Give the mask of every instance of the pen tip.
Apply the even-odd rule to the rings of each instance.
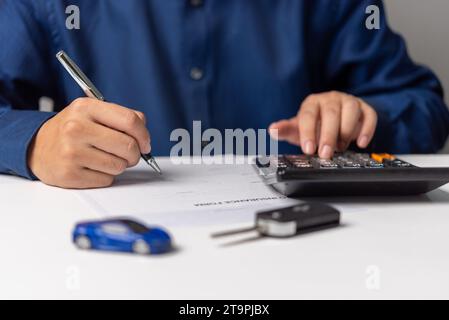
[[[147,164],[155,171],[161,175],[162,175],[162,172],[156,161],[154,159],[150,154],[142,154],[142,157]]]
[[[160,168],[156,162],[154,161],[152,163],[153,165],[152,166],[157,173],[159,173],[159,175],[162,175],[162,172]]]
[[[148,162],[148,163],[155,171],[161,175],[162,175],[162,172],[160,168],[154,159],[150,159]]]

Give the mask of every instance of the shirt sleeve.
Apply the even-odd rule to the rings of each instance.
[[[379,121],[375,136],[370,147],[371,151],[379,151],[395,153],[434,153],[443,147],[449,133],[449,112],[443,98],[443,91],[438,79],[428,68],[416,65],[408,55],[404,40],[390,29],[382,1],[372,0],[350,0],[341,1],[336,13],[336,23],[333,34],[325,69],[326,77],[330,87],[350,93],[363,99],[378,112]],[[371,4],[379,8],[380,29],[369,30],[364,23],[370,14],[365,11]]]
[[[0,173],[6,173],[18,175],[31,179],[36,179],[27,166],[27,156],[28,148],[36,133],[45,121],[54,115],[53,113],[38,112],[38,101],[43,96],[52,97],[54,92],[52,75],[49,69],[51,52],[45,25],[39,22],[37,18],[39,13],[32,1],[16,0],[2,0],[0,4],[0,134]]]

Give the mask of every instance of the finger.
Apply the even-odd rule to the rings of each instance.
[[[114,155],[127,161],[127,167],[136,166],[140,159],[140,151],[138,143],[134,138],[122,132],[117,131],[99,124],[93,123],[91,127],[86,128],[86,143],[98,149]]]
[[[146,127],[147,121],[145,114],[139,111],[135,111],[134,109],[134,111],[137,115],[143,122],[145,127]],[[151,136],[148,131],[147,129],[148,135],[150,148],[149,150],[146,154],[150,153],[151,149]]]
[[[359,136],[358,135],[357,144],[359,148],[367,148],[372,139],[374,135],[377,124],[378,119],[377,114],[370,106],[361,100],[360,99],[361,104],[362,118],[362,123]]]
[[[301,142],[302,149],[304,153],[310,155],[315,154],[317,147],[317,129],[319,120],[319,116],[320,110],[318,101],[312,98],[308,98],[302,105],[300,109],[298,117],[299,129],[299,135]]]
[[[332,101],[328,102],[323,102],[323,105],[320,105],[321,128],[320,133],[319,156],[324,159],[330,159],[333,155],[336,148],[337,139],[339,134],[341,117],[341,104],[336,101]]]
[[[144,122],[135,111],[115,104],[94,100],[96,99],[90,99],[88,112],[94,121],[116,130],[121,131],[134,138],[138,143],[141,152],[146,154],[150,152],[150,139],[149,134]]]
[[[292,144],[299,146],[300,144],[298,125],[297,117],[287,120],[283,120],[273,123],[269,128],[269,132],[271,137],[276,140],[282,141],[286,141]]]
[[[82,167],[110,175],[116,176],[124,172],[128,165],[127,160],[118,157],[114,155],[100,150],[92,147],[90,147],[82,154],[78,155],[77,163]]]
[[[361,116],[361,110],[360,101],[353,97],[349,96],[345,96],[342,101],[342,108],[341,119],[340,132],[337,146],[340,151],[344,151],[349,145],[354,138],[354,133],[357,129],[358,124]]]

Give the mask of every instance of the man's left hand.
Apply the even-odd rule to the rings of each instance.
[[[328,92],[320,94],[314,94],[307,97],[301,106],[297,116],[287,120],[283,120],[273,123],[269,129],[271,135],[281,141],[286,141],[290,143],[301,147],[304,153],[310,155],[317,153],[321,158],[330,159],[336,151],[343,151],[347,149],[351,142],[356,141],[359,148],[365,149],[372,140],[377,124],[377,113],[373,108],[361,99],[341,92]]]

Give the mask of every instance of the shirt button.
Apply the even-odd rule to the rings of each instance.
[[[202,5],[203,4],[203,0],[190,0],[190,5],[193,7],[198,7]]]
[[[191,79],[195,80],[197,81],[202,79],[204,75],[204,73],[202,69],[195,67],[190,70],[190,75]]]

